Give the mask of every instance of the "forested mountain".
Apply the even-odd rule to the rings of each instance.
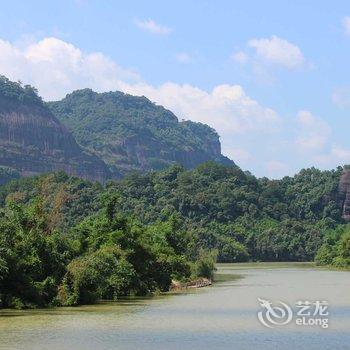
[[[73,134],[80,145],[96,154],[108,164],[115,177],[119,177],[133,170],[145,171],[150,170],[161,170],[174,163],[180,163],[186,168],[192,168],[208,160],[213,160],[227,165],[235,163],[221,155],[221,147],[218,134],[211,128],[206,125],[189,121],[179,122],[175,115],[161,106],[157,106],[145,97],[137,97],[120,92],[96,93],[89,89],[75,91],[60,101],[47,104],[52,112]]]
[[[211,161],[190,171],[177,164],[161,172],[151,172],[145,175],[133,173],[121,180],[108,182],[105,186],[58,173],[18,179],[0,187],[0,299],[3,306],[20,307],[34,305],[73,305],[92,302],[101,298],[112,299],[131,294],[145,294],[160,290],[168,290],[171,279],[186,280],[202,276],[211,277],[216,257],[219,262],[264,261],[309,261],[315,258],[318,263],[344,267],[350,266],[350,231],[342,216],[344,203],[338,198],[343,190],[338,181],[347,170],[342,168],[332,171],[320,171],[313,168],[303,170],[293,177],[286,177],[281,180],[258,179],[234,166],[224,166]]]
[[[7,179],[18,175],[25,176],[48,172],[63,170],[71,174],[97,181],[103,181],[110,176],[106,165],[97,157],[83,150],[76,142],[69,132],[53,115],[38,95],[35,89],[28,85],[24,86],[18,83],[12,82],[6,78],[0,76],[0,166],[2,166],[0,183]]]
[[[187,168],[192,168],[208,160],[213,160],[223,164],[232,165],[235,163],[222,155],[218,133],[207,125],[186,121],[179,122],[173,113],[160,106],[156,105],[144,97],[137,97],[117,92],[98,94],[89,89],[80,90],[68,95],[61,101],[47,103],[43,102],[33,87],[10,81],[5,77],[0,76],[0,168],[0,184],[11,178],[16,178],[16,172],[21,176],[25,176],[61,170],[83,178],[103,182],[109,178],[119,178],[132,171],[160,170],[178,162]]]
[[[98,94],[88,89],[73,92],[60,102],[43,103],[34,88],[0,77],[0,307],[22,307],[56,305],[74,305],[94,302],[99,299],[114,299],[133,294],[141,295],[168,290],[172,279],[187,281],[202,277],[212,278],[215,262],[270,261],[310,261],[345,268],[350,267],[350,228],[347,222],[350,218],[350,170],[346,167],[330,171],[321,171],[314,168],[301,170],[297,175],[279,180],[260,179],[242,170],[231,161],[221,155],[219,138],[214,130],[202,124],[178,121],[174,114],[142,97],[136,97],[117,92]],[[38,176],[27,175],[46,173]]]

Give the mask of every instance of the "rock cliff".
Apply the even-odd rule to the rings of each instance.
[[[221,147],[218,135],[215,130],[204,124],[187,121],[179,122],[176,116],[170,111],[153,103],[145,97],[138,97],[125,94],[121,92],[97,93],[89,89],[74,91],[61,101],[53,102],[48,104],[53,113],[73,134],[79,144],[93,152],[103,159],[109,166],[115,177],[121,176],[132,170],[146,171],[151,170],[160,170],[174,163],[180,163],[187,168],[192,168],[206,161],[212,160],[229,165],[234,165],[233,161],[221,155]]]
[[[187,121],[180,122],[172,112],[154,104],[146,98],[128,95],[121,92],[112,92],[99,94],[89,89],[79,90],[67,95],[62,101],[46,103],[41,100],[35,88],[10,81],[0,75],[0,167],[3,167],[1,183],[16,175],[25,176],[62,170],[72,175],[95,181],[103,182],[109,178],[119,178],[134,170],[140,171],[161,170],[174,163],[180,163],[186,168],[193,168],[202,163],[211,160],[228,165],[235,165],[232,161],[222,155],[219,137],[215,130],[204,124]]]
[[[57,120],[37,95],[35,90],[28,86],[23,88],[20,84],[11,82],[4,77],[0,77],[0,166],[16,170],[23,176],[62,170],[69,174],[96,181],[104,181],[109,175],[106,165],[96,156],[86,153],[77,143],[66,127]]]

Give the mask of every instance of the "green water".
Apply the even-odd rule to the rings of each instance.
[[[350,349],[350,272],[318,269],[309,264],[228,264],[218,266],[218,282],[214,286],[177,294],[140,299],[127,300],[116,303],[102,303],[98,305],[73,308],[64,308],[20,311],[8,310],[0,311],[0,349],[16,349],[35,350],[48,349],[59,350],[72,349],[76,350],[127,349],[258,349],[333,349]],[[294,305],[297,300],[325,300],[329,302],[329,329],[323,329],[319,326],[297,326],[292,322],[287,325],[269,329],[260,324],[257,318],[257,312],[261,309],[257,297],[276,301],[281,300]]]

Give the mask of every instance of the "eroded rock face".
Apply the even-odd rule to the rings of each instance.
[[[89,89],[84,89],[73,92],[60,101],[47,103],[53,113],[73,134],[79,145],[89,150],[100,157],[112,170],[114,177],[120,177],[133,170],[144,172],[151,170],[161,170],[175,163],[180,163],[187,169],[193,168],[206,161],[215,161],[228,165],[234,165],[234,162],[221,154],[221,146],[218,133],[207,125],[187,121],[181,121],[170,111],[153,103],[145,97],[140,97],[128,95],[121,92],[96,93]]]
[[[350,169],[344,169],[340,179],[338,191],[339,199],[341,203],[342,207],[342,218],[347,221],[349,221],[350,219]]]
[[[48,109],[42,106],[9,103],[5,100],[0,100],[0,165],[9,167],[18,170],[22,176],[35,175],[41,173],[57,171],[64,171],[71,175],[77,176],[94,181],[104,182],[108,176],[108,171],[107,167],[98,157],[84,152],[74,139],[70,133],[52,114]]]
[[[33,87],[14,82],[0,75],[0,166],[18,171],[23,176],[62,170],[70,174],[91,180],[103,182],[108,178],[119,178],[133,170],[144,172],[151,170],[160,170],[179,162],[187,168],[193,168],[206,161],[212,160],[228,165],[234,165],[233,161],[222,155],[219,137],[215,130],[204,124],[178,120],[172,112],[156,105],[146,98],[128,95],[121,92],[113,92],[98,94],[89,89],[79,90],[68,95],[61,101],[44,103]]]

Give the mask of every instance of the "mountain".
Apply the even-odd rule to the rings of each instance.
[[[97,93],[89,89],[84,89],[73,92],[60,101],[48,103],[50,110],[72,133],[81,146],[96,154],[108,164],[115,177],[120,177],[133,170],[143,171],[163,169],[174,163],[180,163],[186,168],[192,168],[208,160],[213,160],[226,165],[234,165],[233,161],[221,155],[221,146],[218,135],[215,130],[204,124],[187,121],[179,122],[176,116],[170,111],[153,103],[145,97],[137,97],[119,92]]]
[[[11,82],[7,78],[0,76],[0,164],[3,183],[9,177],[26,176],[36,174],[61,170],[73,175],[95,181],[103,181],[110,175],[107,166],[96,156],[88,153],[81,148],[67,129],[52,113],[38,95],[35,89],[27,85],[23,87],[20,83]]]

